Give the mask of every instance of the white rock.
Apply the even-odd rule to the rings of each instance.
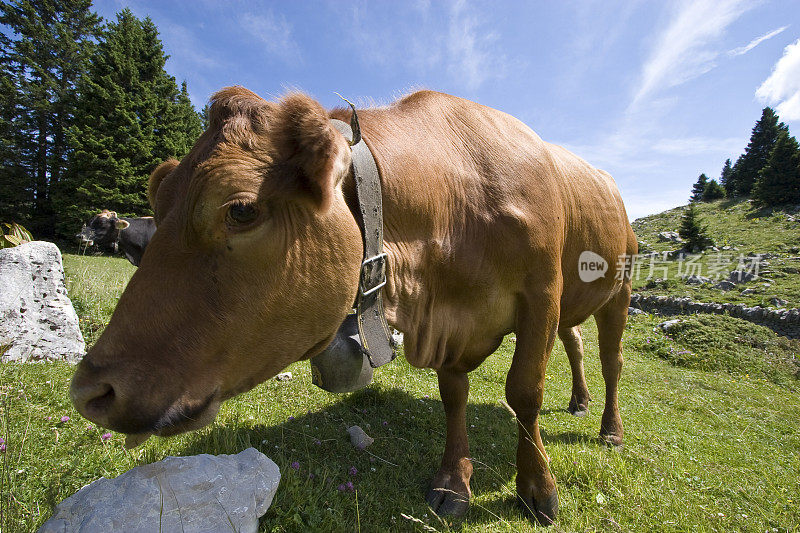
[[[280,381],[289,381],[293,379],[293,374],[290,372],[282,372],[284,373],[280,373],[275,376],[275,380]]]
[[[85,344],[79,328],[78,317],[67,295],[60,251],[55,244],[41,241],[36,241],[0,250],[0,345],[8,347],[0,358],[1,362],[14,361],[22,362],[46,360],[62,360],[73,363],[81,359],[85,351]]]
[[[674,319],[665,321],[658,324],[654,329],[655,332],[658,332],[659,329],[665,333],[669,333],[670,330],[675,326],[681,323],[683,321],[680,319]]]
[[[159,462],[137,467],[113,479],[102,478],[84,487],[57,506],[52,517],[39,529],[39,533],[113,531],[136,532],[211,532],[224,531],[257,532],[259,519],[269,508],[279,484],[280,472],[276,464],[254,448],[249,448],[235,455],[201,455],[185,457],[169,457]]]
[[[361,427],[357,426],[352,426],[346,429],[350,436],[350,440],[352,445],[359,449],[363,449],[370,445],[374,442],[374,439],[367,434]]]

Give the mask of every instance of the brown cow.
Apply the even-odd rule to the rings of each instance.
[[[411,365],[436,369],[447,421],[446,451],[427,498],[436,513],[460,513],[467,509],[472,471],[465,422],[469,374],[513,331],[518,338],[506,385],[506,398],[518,419],[517,490],[519,498],[540,522],[554,519],[559,501],[538,428],[546,365],[557,333],[575,354],[579,347],[578,324],[595,315],[607,394],[600,432],[607,443],[622,444],[623,430],[617,402],[617,386],[622,365],[621,344],[630,292],[629,269],[617,258],[637,253],[637,244],[613,178],[560,147],[545,142],[521,122],[505,113],[445,94],[421,90],[386,107],[359,111],[364,139],[374,155],[382,178],[388,282],[384,289],[387,321],[405,334],[405,356]],[[152,434],[167,436],[201,427],[213,421],[221,402],[266,380],[295,361],[311,358],[329,344],[351,307],[357,290],[362,249],[348,143],[328,119],[350,120],[350,110],[327,111],[302,93],[270,103],[241,87],[223,89],[213,97],[210,126],[180,165],[170,172],[153,172],[149,194],[159,226],[101,338],[81,362],[72,381],[71,394],[77,409],[90,420],[140,440]],[[586,250],[607,261],[607,273],[595,280],[581,281],[578,258]]]

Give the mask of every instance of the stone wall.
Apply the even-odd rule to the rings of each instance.
[[[771,329],[780,335],[792,338],[800,338],[800,309],[775,309],[758,306],[749,307],[743,304],[696,302],[687,297],[651,296],[636,294],[632,294],[630,304],[633,308],[655,313],[667,315],[706,313],[713,314],[727,314]]]

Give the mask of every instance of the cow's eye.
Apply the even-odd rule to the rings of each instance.
[[[233,225],[245,225],[254,221],[258,215],[258,211],[252,204],[234,203],[229,208],[227,215],[228,222]]]

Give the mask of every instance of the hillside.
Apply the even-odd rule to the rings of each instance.
[[[727,200],[696,204],[698,213],[717,249],[708,249],[696,260],[694,270],[688,270],[688,263],[651,257],[641,258],[638,272],[634,271],[634,290],[643,294],[659,294],[690,297],[698,301],[723,303],[727,302],[776,307],[800,307],[800,206],[784,210],[758,210],[753,208],[747,199]],[[675,251],[681,247],[679,243],[659,241],[659,232],[678,231],[685,205],[664,212],[635,220],[632,225],[640,243],[640,253]],[[752,267],[753,259],[746,259],[757,254],[763,256],[758,271],[760,277],[725,290],[713,287],[721,280],[727,278],[730,271],[735,270],[743,257],[747,267]],[[697,285],[687,284],[683,277],[688,272],[711,278],[710,282]]]

